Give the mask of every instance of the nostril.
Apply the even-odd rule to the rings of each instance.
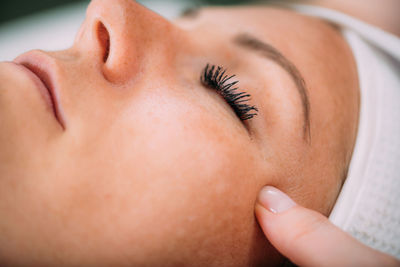
[[[110,38],[109,33],[103,23],[99,22],[98,27],[97,34],[98,32],[98,37],[100,44],[101,47],[103,51],[103,62],[106,62],[108,58],[110,50]]]

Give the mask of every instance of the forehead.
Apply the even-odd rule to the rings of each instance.
[[[282,27],[285,24],[290,25],[295,28],[307,26],[316,26],[316,22],[323,24],[321,20],[300,14],[290,9],[286,8],[265,5],[257,6],[231,6],[198,8],[185,10],[177,20],[179,21],[183,19],[194,20],[201,22],[208,21],[216,24],[214,26],[235,26],[236,28],[241,26],[248,26],[253,23],[262,28],[270,28],[276,26]],[[269,24],[263,24],[264,22]]]
[[[324,46],[333,36],[338,34],[331,25],[319,19],[297,13],[289,9],[285,9],[271,6],[252,6],[242,7],[214,7],[200,8],[184,12],[182,16],[175,21],[180,25],[186,26],[191,30],[205,31],[209,34],[213,34],[214,31],[224,35],[235,34],[245,31],[255,35],[270,42],[281,50],[285,50],[289,45],[293,49],[294,45],[301,47],[305,42],[308,47],[313,46],[321,46],[321,40],[325,39]]]
[[[216,44],[222,40],[229,41],[234,35],[246,32],[251,34],[263,41],[267,42],[276,48],[285,56],[294,63],[303,75],[307,83],[313,82],[315,74],[315,70],[318,70],[318,80],[330,80],[331,76],[330,70],[326,71],[327,66],[340,66],[342,63],[342,59],[335,56],[339,51],[344,49],[343,39],[338,31],[331,25],[319,19],[300,14],[288,9],[264,6],[249,6],[247,7],[215,7],[203,8],[187,13],[187,15],[177,20],[177,24],[186,28],[197,36],[209,36],[207,41]],[[309,75],[306,73],[310,72],[310,66],[314,67]]]

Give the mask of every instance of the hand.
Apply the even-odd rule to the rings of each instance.
[[[272,245],[282,254],[299,266],[400,266],[400,262],[394,258],[364,245],[334,225],[323,215],[315,211],[307,209],[298,205],[284,193],[273,187],[267,186],[261,190],[255,209],[255,214],[264,233]]]

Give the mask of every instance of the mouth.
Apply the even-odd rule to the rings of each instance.
[[[65,122],[63,117],[60,111],[60,105],[58,99],[58,93],[56,87],[54,73],[51,72],[50,65],[43,60],[38,59],[33,57],[27,56],[22,55],[21,57],[17,58],[14,62],[22,68],[23,68],[25,72],[31,79],[36,86],[45,101],[47,106],[51,109],[58,122],[59,122],[63,129],[65,129]]]

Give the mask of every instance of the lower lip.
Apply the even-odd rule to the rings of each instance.
[[[28,76],[35,85],[35,86],[39,91],[39,92],[43,98],[46,103],[46,104],[54,113],[54,104],[53,104],[51,96],[47,88],[37,75],[35,74],[30,70],[24,66],[13,62],[11,63],[15,65]]]

